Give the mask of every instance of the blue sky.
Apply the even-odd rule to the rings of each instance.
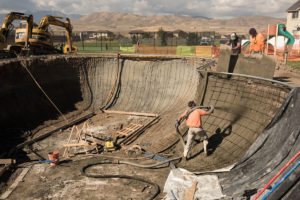
[[[227,18],[239,16],[247,16],[260,15],[276,17],[286,17],[286,10],[298,0],[0,0],[0,14],[5,14],[10,11],[29,11],[33,12],[41,10],[59,11],[68,14],[79,14],[84,15],[96,12],[123,12],[146,15],[184,14],[185,15],[202,16],[214,18]]]

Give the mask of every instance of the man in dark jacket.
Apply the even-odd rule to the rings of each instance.
[[[229,36],[231,36],[230,40],[225,44],[230,45],[231,45],[232,49],[232,53],[234,54],[238,54],[241,53],[241,42],[239,38],[236,33],[233,33]]]

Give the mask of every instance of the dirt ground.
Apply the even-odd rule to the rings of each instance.
[[[146,157],[141,151],[130,151],[125,147],[120,150],[113,152],[104,152],[87,156],[83,148],[70,148],[67,158],[62,158],[64,150],[63,144],[66,144],[72,128],[68,129],[54,134],[43,140],[32,145],[32,148],[25,148],[24,150],[30,160],[44,160],[48,159],[48,153],[57,149],[60,153],[60,157],[62,160],[58,166],[52,166],[48,163],[42,163],[38,164],[34,162],[23,163],[14,173],[7,182],[6,186],[2,184],[1,192],[7,191],[9,184],[10,186],[25,167],[31,168],[24,179],[7,199],[90,199],[148,199],[155,191],[154,186],[140,181],[124,179],[109,179],[89,178],[82,175],[81,170],[83,166],[100,161],[117,160],[122,160],[142,164],[151,164],[159,162]],[[98,146],[101,152],[105,139],[109,136],[115,136],[116,132],[131,123],[143,123],[149,119],[146,117],[138,117],[126,115],[100,113],[86,121],[90,127],[90,131],[94,133],[96,143],[103,144]],[[99,165],[87,170],[88,173],[98,174],[102,175],[106,174],[136,176],[150,180],[159,185],[162,192],[166,177],[167,179],[170,169],[166,164],[161,166],[149,169],[139,168],[134,166],[121,164],[107,164],[103,165]],[[78,125],[80,131],[84,122]],[[76,142],[73,137],[70,143]],[[92,147],[87,149],[96,151]]]
[[[18,186],[8,199],[71,199],[146,199],[155,192],[153,186],[149,184],[134,180],[120,179],[104,179],[84,177],[81,173],[81,168],[88,164],[106,160],[106,158],[100,157],[91,157],[89,158],[80,158],[77,160],[66,160],[57,166],[51,166],[48,164],[36,164],[31,167],[30,170],[22,182],[20,182]],[[89,170],[89,173],[99,174],[102,175],[107,174],[135,176],[146,178],[160,185],[160,188],[163,189],[163,185],[168,175],[169,171],[169,167],[158,169],[143,169],[126,165],[119,165],[113,164],[111,165],[102,165],[96,166]],[[150,164],[148,160],[141,162]],[[142,161],[132,160],[132,162],[140,162]],[[116,154],[112,154],[108,156],[113,156]]]
[[[287,65],[281,64],[279,64],[276,69],[275,71],[274,78],[276,80],[290,84],[296,86],[300,87],[300,72],[294,69]]]

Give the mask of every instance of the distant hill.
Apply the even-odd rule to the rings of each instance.
[[[172,31],[179,29],[189,32],[198,31],[216,31],[222,33],[229,33],[233,31],[235,32],[244,34],[248,32],[249,28],[254,27],[260,31],[267,28],[268,24],[275,25],[275,24],[286,23],[286,19],[263,16],[244,16],[228,19],[212,19],[204,17],[196,17],[185,15],[161,15],[145,16],[126,13],[104,12],[96,12],[72,21],[75,31],[94,30],[109,30],[113,32],[118,32],[125,33],[133,30],[156,31],[161,27],[165,30]]]
[[[236,32],[239,34],[244,34],[248,32],[249,28],[254,27],[260,31],[266,29],[268,24],[273,25],[282,23],[286,23],[286,19],[263,16],[244,16],[227,19],[213,19],[201,16],[194,16],[173,14],[169,15],[160,15],[146,16],[127,13],[107,12],[102,12],[92,13],[85,16],[78,14],[66,14],[59,11],[46,11],[45,10],[32,12],[28,11],[24,12],[34,14],[34,20],[37,24],[43,16],[48,15],[67,17],[69,17],[74,28],[74,31],[84,31],[89,30],[93,31],[102,30],[108,30],[113,32],[125,34],[133,30],[156,31],[162,26],[164,30],[171,31],[179,29],[183,30],[187,32],[214,31],[226,34],[232,32]],[[0,14],[0,22],[2,23],[6,14]],[[57,26],[52,28],[57,29]]]

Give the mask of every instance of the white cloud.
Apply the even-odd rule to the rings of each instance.
[[[12,10],[4,9],[0,9],[0,14],[6,14],[10,12]]]
[[[0,7],[2,11],[21,10],[37,11],[42,10],[60,11],[69,14],[88,14],[94,12],[106,11],[117,12],[125,12],[142,14],[146,15],[163,14],[187,14],[196,16],[219,17],[230,17],[250,15],[266,15],[276,17],[286,17],[286,9],[296,2],[296,0],[253,0],[249,1],[243,0],[184,0],[186,1],[178,0],[114,0],[35,0],[22,0],[21,4],[19,0],[0,0]]]
[[[146,12],[147,12],[147,10],[148,6],[149,6],[147,1],[145,0],[136,0],[133,5],[133,9],[134,13],[138,14],[142,14]]]

